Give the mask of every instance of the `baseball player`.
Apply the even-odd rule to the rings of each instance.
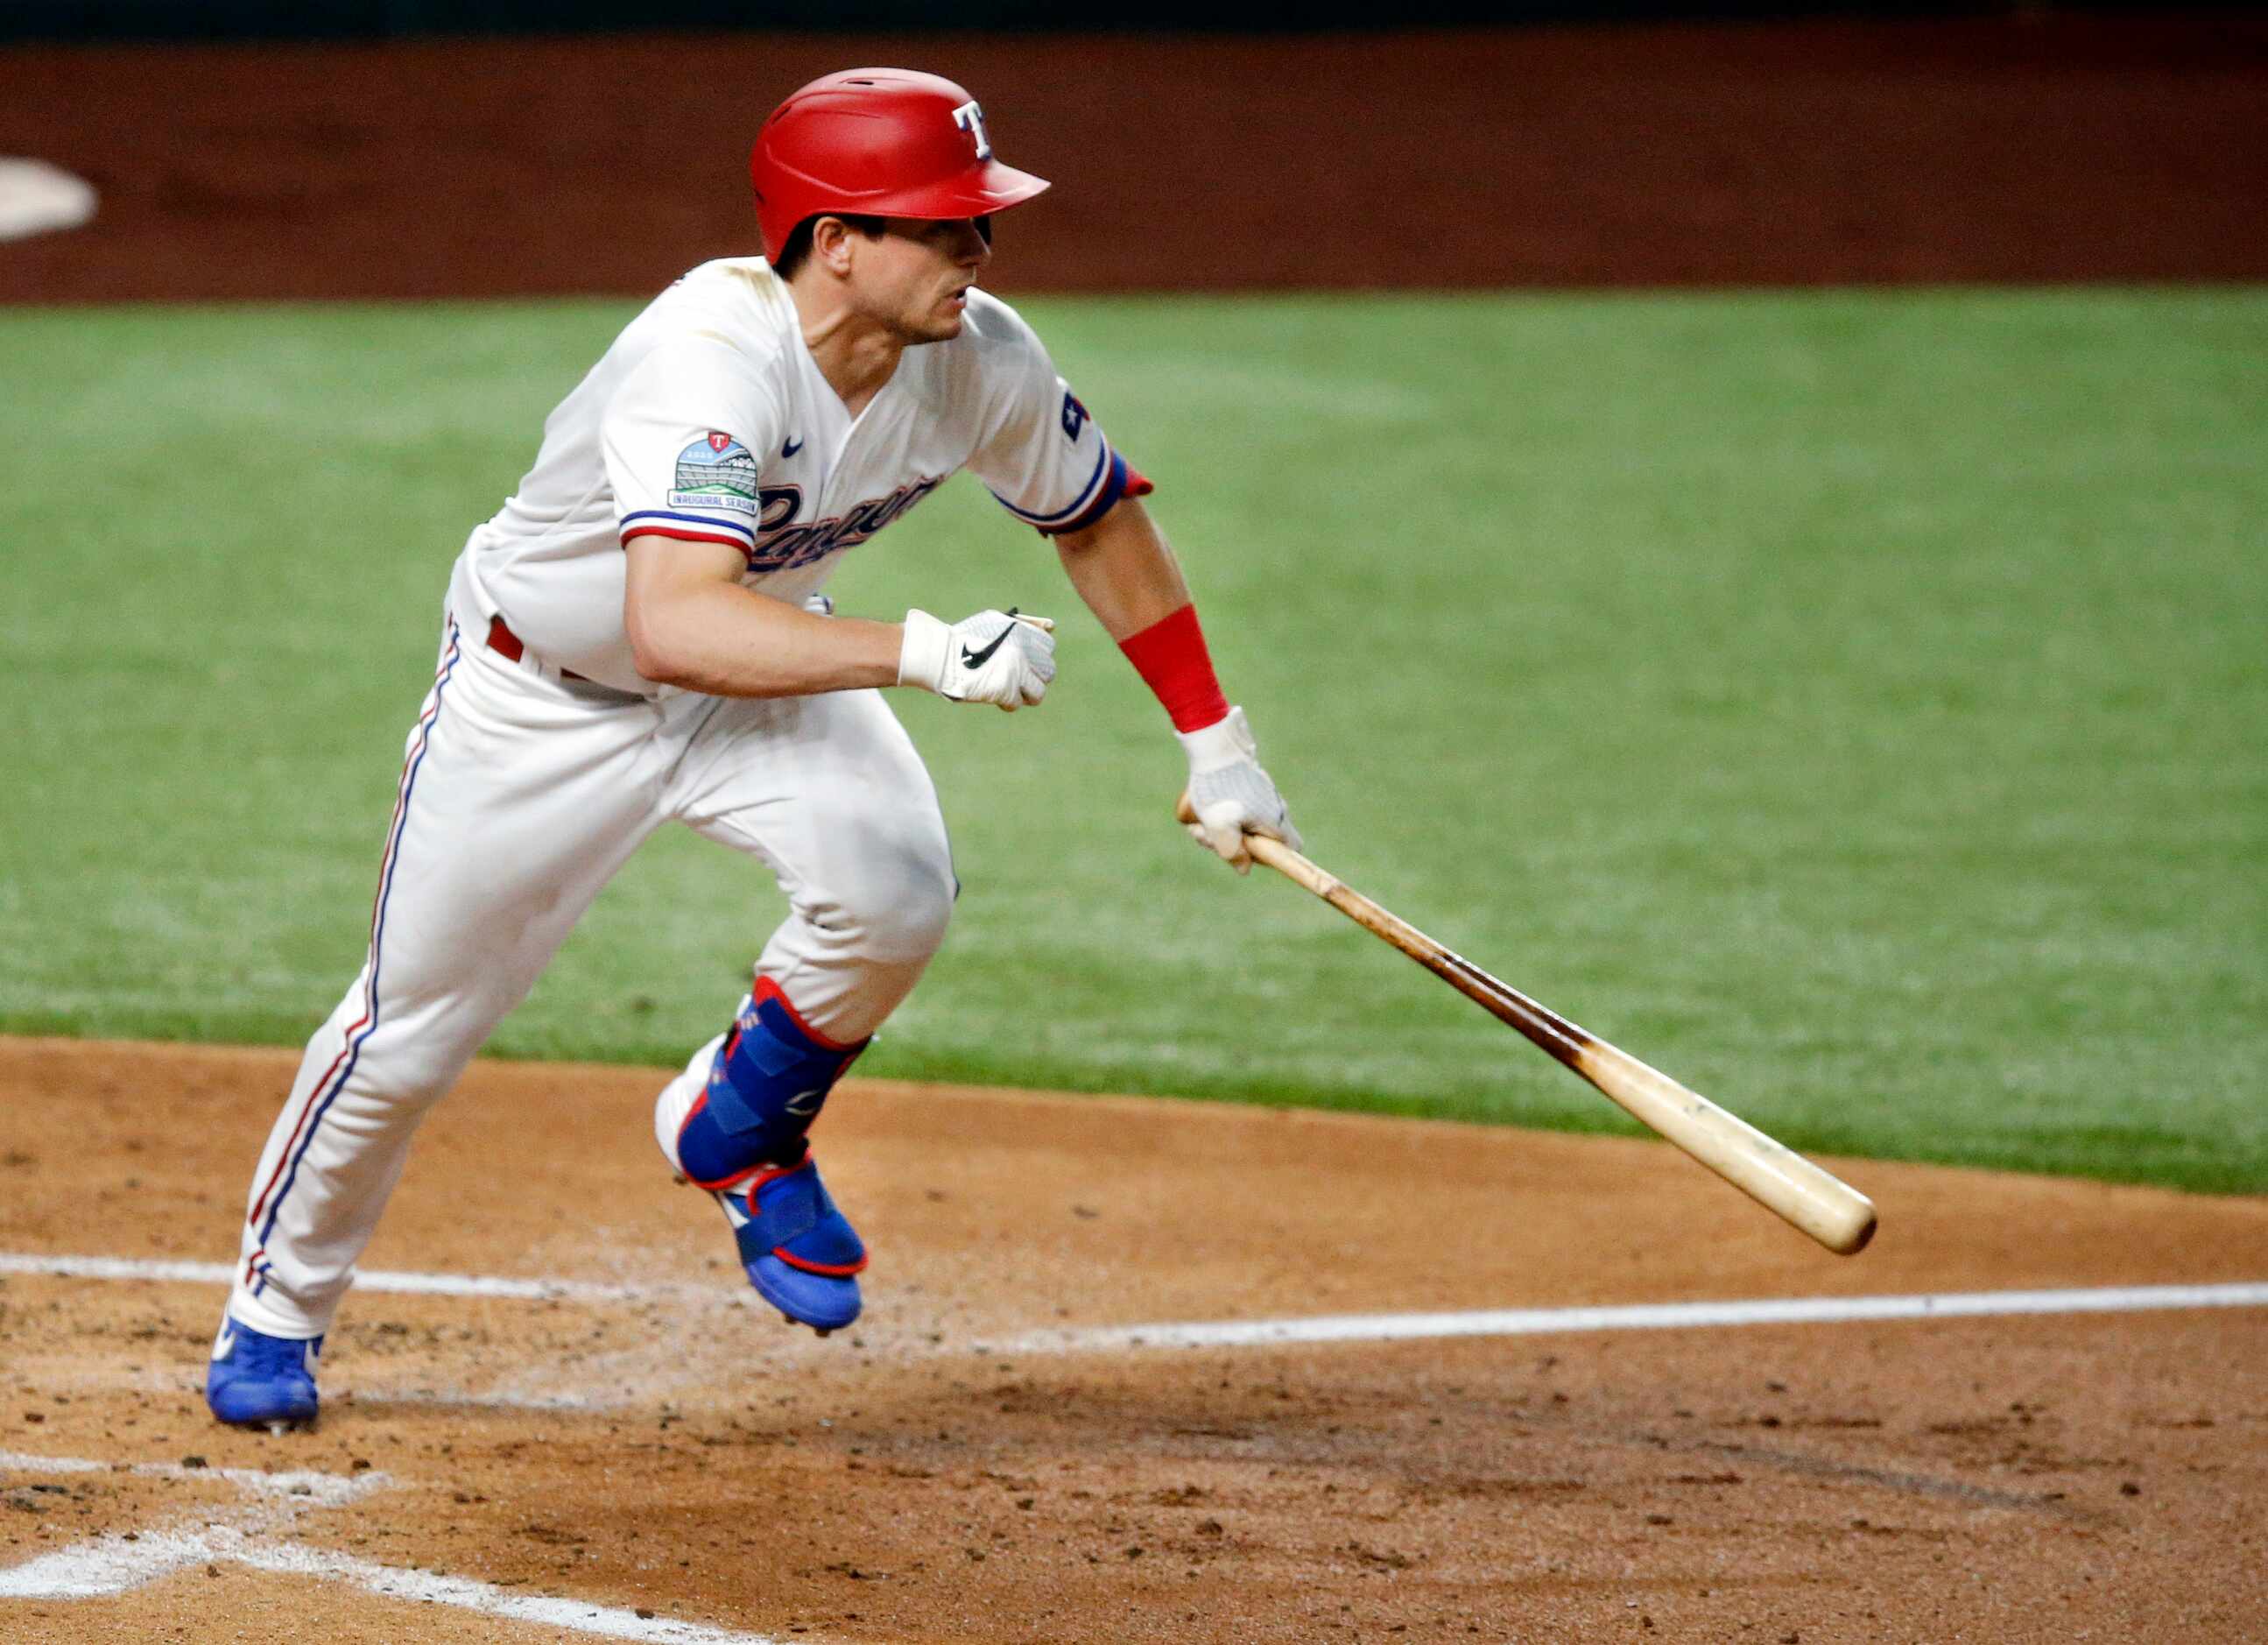
[[[941,941],[957,889],[934,787],[881,690],[901,686],[1007,710],[1041,704],[1055,675],[1051,623],[1007,609],[948,622],[917,609],[895,623],[835,616],[821,591],[838,561],[968,467],[1016,518],[1053,538],[1071,585],[1162,702],[1188,754],[1198,840],[1243,870],[1247,831],[1298,843],[1243,716],[1222,694],[1179,565],[1139,498],[1149,492],[1013,310],[978,288],[998,216],[1049,186],[995,159],[983,110],[961,86],[922,72],[875,69],[830,75],[794,92],[761,128],[750,164],[767,258],[723,259],[690,270],[635,319],[548,419],[535,464],[497,514],[474,530],[452,572],[433,684],[409,736],[361,972],[311,1043],[252,1181],[236,1278],[208,1372],[208,1404],[222,1421],[279,1428],[314,1419],[316,1357],[423,1118],[536,978],[596,894],[651,832],[672,819],[763,864],[790,901],[727,1029],[699,1050],[658,1097],[655,1133],[669,1166],[722,1204],[751,1284],[790,1320],[826,1333],[858,1317],[865,1247],[825,1189],[806,1137],[836,1082],[918,979]]]

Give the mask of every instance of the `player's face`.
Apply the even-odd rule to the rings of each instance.
[[[862,310],[909,344],[946,340],[960,335],[968,288],[990,255],[988,241],[974,218],[934,220],[890,218],[884,235],[860,247],[857,283]]]

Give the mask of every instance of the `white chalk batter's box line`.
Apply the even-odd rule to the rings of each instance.
[[[1188,1348],[1257,1347],[1456,1338],[2065,1315],[2268,1307],[2268,1282],[2222,1283],[1793,1298],[1298,1317],[1250,1321],[1165,1323],[1034,1331],[1004,1340],[979,1339],[944,1346],[943,1352],[1011,1352],[1029,1354]],[[373,1270],[358,1275],[356,1288],[364,1292],[607,1303],[697,1300],[718,1305],[749,1305],[748,1292],[687,1285],[612,1285],[579,1281]],[[85,1256],[0,1253],[0,1274],[228,1286],[235,1274],[232,1265]]]
[[[341,1508],[395,1484],[382,1472],[344,1476],[304,1471],[189,1470],[177,1464],[131,1464],[0,1451],[0,1474],[134,1476],[225,1480],[253,1499],[254,1507],[213,1516],[209,1509],[190,1520],[91,1538],[0,1569],[0,1601],[92,1599],[123,1593],[188,1568],[227,1561],[261,1571],[341,1582],[387,1599],[449,1605],[499,1620],[657,1645],[788,1645],[778,1638],[640,1614],[638,1611],[559,1597],[520,1594],[477,1580],[386,1565],[268,1534],[292,1523],[312,1508]]]

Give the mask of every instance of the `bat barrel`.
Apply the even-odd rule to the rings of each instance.
[[[1707,1099],[1608,1043],[1594,1039],[1578,1071],[1625,1110],[1702,1164],[1834,1253],[1854,1255],[1869,1243],[1876,1228],[1876,1212],[1872,1201],[1820,1166]]]

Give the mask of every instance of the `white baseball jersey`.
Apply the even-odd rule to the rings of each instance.
[[[626,564],[620,545],[640,534],[728,544],[746,556],[745,586],[795,603],[821,589],[838,557],[909,510],[958,468],[969,467],[1015,516],[1050,534],[1098,520],[1126,491],[1129,469],[1062,379],[1036,336],[1008,305],[972,288],[958,337],[905,350],[895,374],[855,419],[810,357],[789,291],[761,258],[712,261],[690,271],[642,312],[548,419],[536,463],[500,512],[473,532],[453,577],[452,605],[467,630],[478,632],[497,615],[545,661],[622,690],[652,693],[636,670],[623,621]]]

